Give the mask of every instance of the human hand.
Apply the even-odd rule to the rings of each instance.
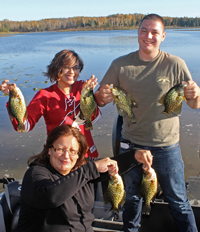
[[[4,80],[0,86],[0,89],[4,94],[9,95],[9,89],[12,84],[8,83],[10,81],[8,80]]]
[[[110,175],[112,175],[117,174],[119,170],[118,169],[117,161],[113,160],[112,160],[108,157],[95,161],[95,163],[97,168],[100,173],[103,173],[108,171]]]
[[[187,100],[191,100],[197,98],[199,95],[200,97],[200,89],[196,82],[192,81],[194,80],[190,80],[187,82],[187,86],[184,89],[184,95]]]
[[[92,75],[90,79],[86,80],[84,85],[90,86],[90,87],[94,89],[98,84],[97,79],[96,77],[95,79],[95,75]]]
[[[150,169],[153,162],[153,157],[150,151],[148,150],[136,150],[135,155],[135,159],[139,162],[144,164],[147,170],[149,170]]]
[[[95,94],[95,98],[97,101],[98,105],[101,105],[99,106],[107,104],[113,101],[113,97],[112,92],[109,85],[107,84],[102,86],[97,90],[97,92]]]

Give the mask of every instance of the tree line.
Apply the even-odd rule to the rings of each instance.
[[[110,15],[106,17],[80,17],[58,18],[44,19],[40,20],[24,21],[11,21],[7,19],[0,21],[0,32],[33,32],[48,31],[71,30],[113,30],[118,29],[116,30],[130,29],[137,28],[145,14],[140,14],[134,13],[136,14],[116,14]],[[166,27],[200,27],[200,18],[196,17],[195,18],[183,17],[163,17],[165,22]]]

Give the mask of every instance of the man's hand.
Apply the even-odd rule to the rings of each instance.
[[[135,154],[135,158],[138,162],[142,163],[146,166],[147,170],[150,169],[153,162],[153,157],[150,151],[148,150],[136,150]]]
[[[113,101],[113,97],[112,92],[109,85],[107,84],[102,86],[96,91],[95,96],[96,101],[99,106],[103,106]]]
[[[187,86],[184,89],[184,95],[187,101],[186,101],[189,107],[193,108],[194,109],[199,109],[200,107],[200,89],[196,82],[192,81],[194,80],[190,80],[187,82]]]

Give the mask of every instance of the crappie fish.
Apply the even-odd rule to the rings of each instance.
[[[27,119],[27,109],[24,97],[20,89],[14,84],[10,86],[9,91],[9,109],[11,116],[10,114],[11,122],[15,117],[18,123],[17,131],[20,132],[25,132],[25,126],[23,120],[23,119]]]
[[[161,113],[164,113],[168,115],[169,118],[171,110],[174,114],[180,114],[181,112],[182,104],[182,100],[186,100],[184,96],[184,89],[187,85],[186,81],[185,83],[184,81],[183,83],[176,85],[169,90],[166,94],[164,94],[158,102],[164,105],[165,107],[164,111]]]
[[[93,129],[93,127],[91,117],[94,112],[94,116],[96,116],[97,108],[97,104],[94,97],[93,91],[93,87],[91,83],[89,83],[86,81],[83,85],[82,92],[81,90],[80,105],[80,117],[81,119],[85,119],[85,128],[86,130]]]
[[[112,94],[114,99],[113,104],[117,103],[116,104],[118,112],[119,115],[125,117],[127,114],[128,118],[128,126],[137,122],[136,119],[135,115],[133,113],[132,107],[138,107],[138,103],[134,97],[130,94],[127,93],[123,90],[119,88],[113,87],[112,83],[110,86],[111,91],[112,89]]]
[[[110,212],[112,210],[116,213],[118,214],[119,212],[118,206],[119,204],[122,205],[125,203],[125,199],[126,195],[125,193],[123,181],[120,175],[118,174],[114,174],[116,175],[111,175],[109,180],[108,182],[108,186],[104,194],[104,200],[105,204],[111,203],[112,208],[111,206]]]
[[[142,214],[144,214],[149,215],[151,210],[150,203],[151,200],[153,199],[157,192],[158,181],[157,180],[157,176],[154,169],[152,168],[149,170],[145,170],[143,167],[143,171],[142,180],[139,189],[139,196],[144,198],[143,199]]]

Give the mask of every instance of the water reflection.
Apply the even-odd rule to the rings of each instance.
[[[9,78],[10,82],[14,82],[22,89],[27,105],[35,94],[34,88],[44,88],[50,85],[43,74],[52,59],[57,52],[66,48],[75,50],[81,57],[85,64],[84,69],[80,76],[80,79],[87,80],[93,73],[100,81],[113,59],[138,49],[137,34],[136,30],[128,31],[66,32],[50,32],[22,34],[10,37],[0,37],[0,52],[1,56],[0,81]],[[27,161],[29,157],[40,152],[46,139],[46,128],[42,118],[34,129],[30,133],[20,134],[13,129],[5,107],[8,97],[0,93],[0,112],[1,116],[0,125],[0,146],[1,150],[0,155],[0,176],[7,174],[18,179],[22,177],[27,167]],[[199,148],[199,143],[200,111],[190,109],[185,103],[180,117],[181,129],[181,146],[185,167],[186,178],[189,176],[196,176],[200,173]],[[161,44],[161,48],[165,51],[181,57],[185,60],[192,74],[194,80],[200,85],[199,68],[200,31],[167,30],[167,35],[165,41]],[[93,136],[101,157],[112,155],[112,128],[116,113],[116,108],[111,103],[102,109],[103,114],[102,118],[98,123],[94,125]]]

